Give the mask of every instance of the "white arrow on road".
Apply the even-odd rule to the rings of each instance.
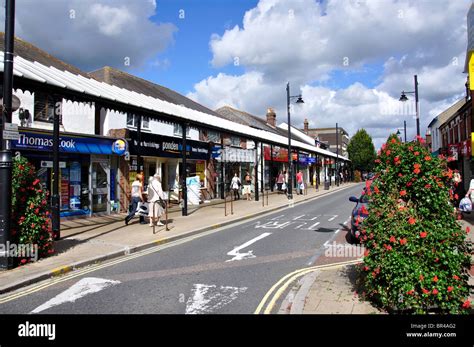
[[[33,313],[38,313],[42,311],[46,310],[52,307],[60,305],[67,302],[74,302],[79,299],[89,294],[95,293],[100,291],[106,288],[120,283],[120,281],[109,280],[105,279],[97,278],[83,278],[75,284],[65,291],[59,294],[55,297],[30,312]]]
[[[257,256],[253,255],[253,251],[251,250],[245,253],[239,253],[240,250],[245,248],[249,246],[259,240],[271,235],[271,233],[266,232],[255,238],[241,245],[236,247],[231,251],[227,253],[227,255],[232,256],[233,256],[233,258],[225,261],[228,262],[238,260],[244,260],[242,259],[253,258]]]
[[[237,299],[238,294],[246,292],[247,287],[240,287],[222,286],[218,287],[215,285],[193,284],[192,295],[187,301],[185,314],[198,314],[211,313]]]

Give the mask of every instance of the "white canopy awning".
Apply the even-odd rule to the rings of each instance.
[[[187,120],[200,124],[204,127],[210,124],[224,131],[246,134],[251,138],[264,142],[269,141],[286,147],[288,140],[286,137],[273,133],[233,122],[214,115],[191,109],[184,106],[170,103],[166,101],[115,86],[66,71],[62,71],[53,67],[48,67],[37,62],[32,62],[19,56],[15,56],[14,61],[14,76],[20,77],[42,83],[69,90],[82,94],[127,104],[147,110],[163,113],[178,118],[176,119]],[[319,148],[300,141],[292,141],[292,145],[297,148],[320,154],[329,157],[336,157],[336,154]],[[0,51],[0,71],[3,72],[3,62],[4,54]],[[342,160],[348,160],[346,157],[338,156]]]

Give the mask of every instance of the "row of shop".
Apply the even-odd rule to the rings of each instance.
[[[230,181],[236,173],[242,181],[248,172],[252,177],[252,191],[255,192],[257,182],[259,190],[273,190],[279,172],[288,171],[288,149],[283,147],[266,145],[246,149],[228,146],[216,146],[208,142],[186,140],[186,168],[182,162],[182,142],[180,138],[147,133],[141,133],[139,144],[137,132],[129,131],[128,138],[114,138],[99,136],[86,136],[81,134],[61,133],[60,140],[60,173],[59,177],[60,195],[60,213],[61,217],[123,212],[127,211],[129,199],[128,187],[140,171],[145,175],[145,184],[151,176],[158,172],[162,180],[162,186],[170,201],[178,203],[182,197],[181,189],[183,177],[187,179],[187,196],[189,205],[198,205],[205,201],[223,197],[230,188]],[[48,131],[27,129],[20,129],[20,139],[10,143],[15,154],[24,156],[37,167],[38,177],[45,188],[52,190],[52,133]],[[334,177],[334,160],[305,152],[295,151],[293,155],[293,167],[295,171],[301,170],[306,183],[311,186]]]

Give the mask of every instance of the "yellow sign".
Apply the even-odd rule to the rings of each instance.
[[[474,147],[474,132],[472,132],[471,135],[471,151],[470,155],[472,156],[472,152]]]
[[[470,90],[474,90],[474,54],[471,54],[470,52],[469,65],[468,69],[469,75],[469,86]]]

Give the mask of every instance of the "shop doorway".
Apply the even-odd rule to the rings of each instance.
[[[92,169],[92,211],[93,213],[104,212],[109,212],[109,193],[110,171],[110,165],[108,160],[102,160],[98,161],[94,161],[91,163]]]

